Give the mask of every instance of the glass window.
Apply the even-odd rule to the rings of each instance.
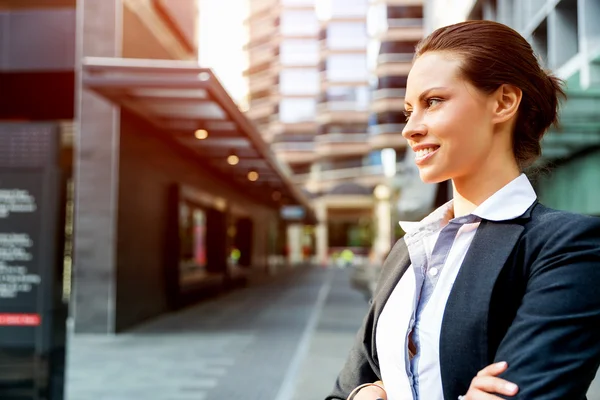
[[[204,210],[188,202],[184,201],[180,203],[180,221],[179,225],[180,229],[180,282],[183,287],[198,274],[203,272],[207,265],[206,242],[206,214]]]
[[[319,61],[319,43],[315,40],[292,40],[288,39],[283,41],[280,47],[280,60],[283,65],[316,65]]]
[[[389,6],[387,10],[389,19],[402,19],[406,18],[417,19],[423,19],[423,6]]]
[[[328,57],[327,64],[327,79],[330,81],[349,81],[353,82],[358,81],[365,81],[369,78],[367,67],[366,58],[366,54],[339,54]]]
[[[330,0],[331,4],[331,12],[333,16],[357,16],[362,17],[366,15],[368,10],[368,6],[369,0]]]
[[[361,86],[357,87],[351,86],[341,86],[337,87],[331,87],[327,89],[327,102],[356,102],[356,109],[364,109],[368,108],[370,102],[371,92],[368,86]]]
[[[406,88],[407,82],[407,76],[385,76],[378,79],[377,89],[402,89]]]
[[[316,112],[316,99],[284,99],[280,102],[279,111],[279,118],[282,123],[294,123],[314,121]]]
[[[381,44],[380,50],[380,54],[413,54],[418,43],[418,41],[403,41],[401,42],[385,42]]]
[[[281,22],[280,29],[282,34],[287,35],[313,35],[318,33],[320,28],[318,20],[314,11],[306,10],[308,11],[284,11],[281,16]]]
[[[318,71],[315,69],[288,69],[282,71],[280,75],[280,93],[284,95],[291,95],[318,94],[320,85],[320,79]]]
[[[282,5],[299,6],[311,6],[315,4],[315,0],[280,0]]]
[[[364,23],[341,23],[331,22],[327,29],[327,44],[330,49],[366,48],[368,44],[368,40],[366,31],[366,27]]]

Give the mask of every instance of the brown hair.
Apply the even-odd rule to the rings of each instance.
[[[461,68],[464,77],[476,87],[486,93],[492,93],[503,84],[511,84],[521,89],[523,94],[513,135],[513,154],[522,169],[532,164],[541,154],[540,141],[549,127],[558,123],[559,97],[565,98],[562,81],[542,68],[531,46],[519,33],[507,26],[493,21],[468,21],[437,29],[417,45],[415,59],[427,52],[438,51],[457,53],[463,60]]]

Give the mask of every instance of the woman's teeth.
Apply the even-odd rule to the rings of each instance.
[[[423,157],[432,152],[436,150],[436,148],[426,148],[428,149],[423,149],[416,151],[416,156],[419,158]]]

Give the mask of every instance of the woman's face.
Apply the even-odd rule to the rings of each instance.
[[[406,113],[408,118],[403,134],[416,155],[416,163],[419,169],[421,178],[424,182],[434,183],[468,176],[477,172],[491,154],[494,146],[492,117],[493,103],[492,97],[485,94],[461,77],[460,72],[460,58],[437,52],[430,52],[422,55],[415,61],[408,77],[405,104]]]

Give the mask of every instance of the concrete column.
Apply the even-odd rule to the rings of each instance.
[[[329,261],[328,252],[329,247],[328,238],[327,211],[326,203],[319,202],[315,204],[315,211],[318,222],[315,232],[316,236],[316,250],[317,262],[322,265],[326,265]]]
[[[75,332],[96,333],[115,333],[116,312],[117,218],[119,167],[119,150],[120,116],[117,108],[82,87],[81,59],[88,56],[117,57],[121,56],[122,38],[122,0],[77,0],[77,93],[76,116],[77,135],[74,158],[75,170],[75,191],[74,290],[71,309]]]
[[[391,191],[387,185],[381,185],[376,187],[375,191],[376,203],[374,211],[377,230],[375,234],[374,251],[375,262],[382,262],[391,249],[392,235],[391,206]]]
[[[299,224],[291,224],[287,226],[288,232],[287,236],[288,240],[288,248],[289,252],[288,256],[289,262],[292,265],[298,264],[303,262],[302,244],[303,242],[303,225]]]

